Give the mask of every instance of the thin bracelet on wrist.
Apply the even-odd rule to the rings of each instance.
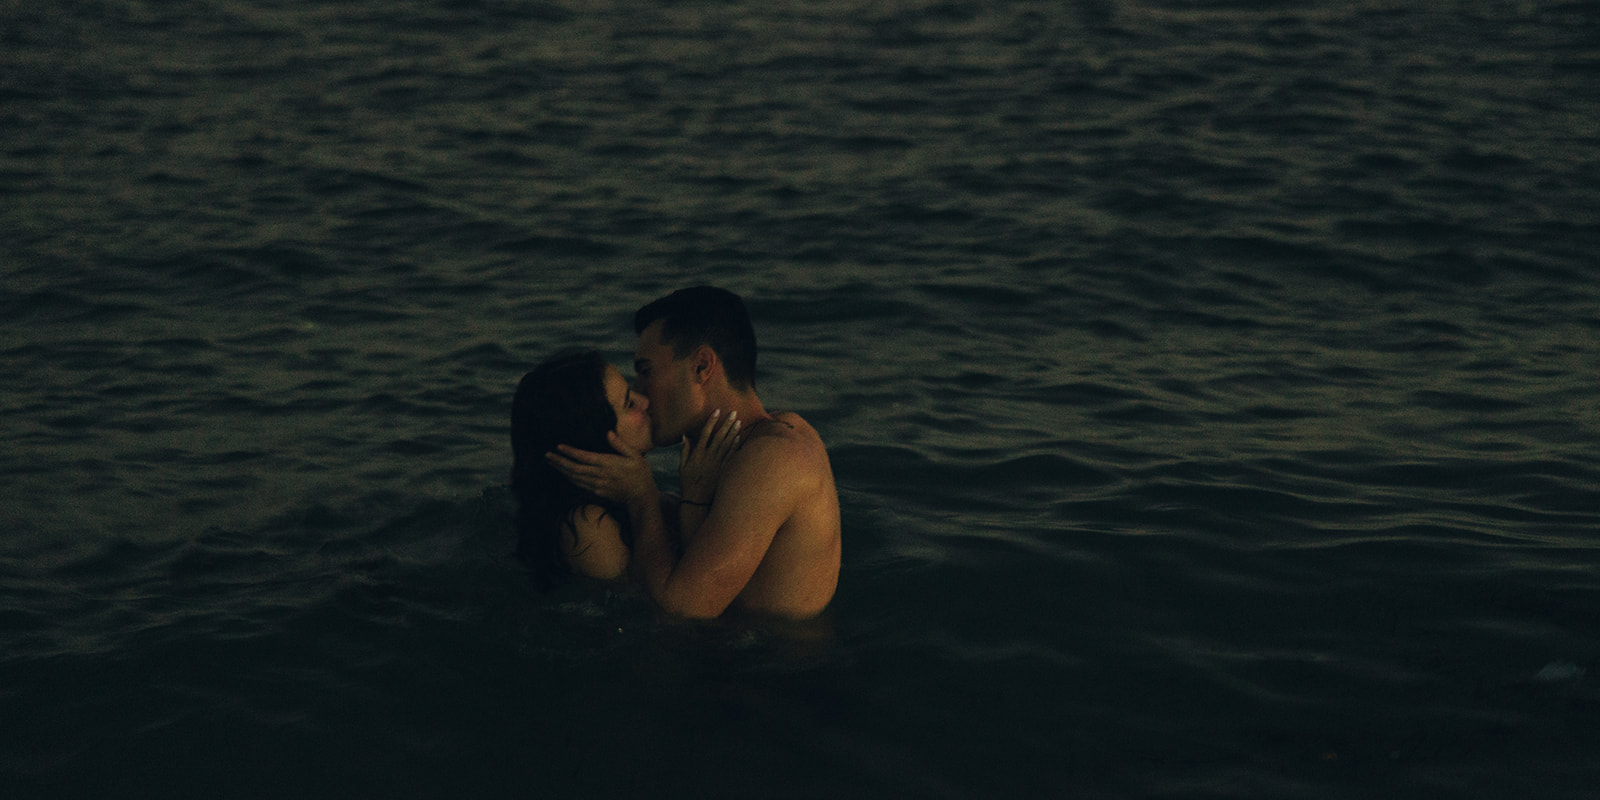
[[[685,499],[681,499],[679,503],[703,507],[709,507],[712,502],[701,502]]]

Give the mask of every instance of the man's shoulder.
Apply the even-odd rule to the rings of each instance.
[[[747,429],[739,454],[749,467],[770,475],[791,480],[805,474],[819,474],[829,469],[826,449],[816,431],[802,418],[793,412],[779,412]]]
[[[788,411],[774,413],[768,418],[745,430],[746,442],[767,442],[775,449],[796,454],[800,451],[813,452],[826,459],[825,448],[817,431],[797,413]]]
[[[769,418],[760,424],[766,432],[798,442],[812,442],[820,444],[820,437],[816,430],[802,417],[798,413],[791,411],[779,411],[771,414]]]

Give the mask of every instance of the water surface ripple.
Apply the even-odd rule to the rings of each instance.
[[[7,388],[0,402],[0,781],[14,797],[544,794],[712,797],[1590,797],[1600,778],[1600,543],[1600,361],[1600,67],[1596,2],[1462,2],[1437,9],[1355,0],[1293,6],[1243,0],[676,2],[79,2],[0,8],[0,348]],[[745,624],[686,625],[661,618],[635,590],[577,586],[541,596],[509,558],[506,417],[516,379],[555,349],[595,345],[626,367],[631,309],[675,287],[709,281],[746,295],[762,341],[762,397],[807,415],[831,446],[848,536],[842,587],[819,640]]]

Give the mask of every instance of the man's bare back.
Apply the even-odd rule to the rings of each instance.
[[[729,463],[728,470],[756,469],[769,471],[777,479],[799,488],[790,513],[778,529],[758,567],[732,605],[741,611],[797,618],[813,616],[821,612],[836,592],[841,558],[841,526],[837,492],[827,451],[816,431],[796,413],[781,412],[744,430],[745,444]],[[760,459],[741,460],[740,456],[753,446]]]

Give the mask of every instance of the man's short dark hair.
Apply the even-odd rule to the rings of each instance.
[[[682,358],[702,344],[709,345],[722,362],[730,385],[741,392],[755,388],[756,342],[752,325],[742,299],[729,290],[708,286],[699,286],[679,290],[645,305],[635,313],[634,324],[637,335],[658,320],[663,320],[662,340],[673,348],[674,358]]]

